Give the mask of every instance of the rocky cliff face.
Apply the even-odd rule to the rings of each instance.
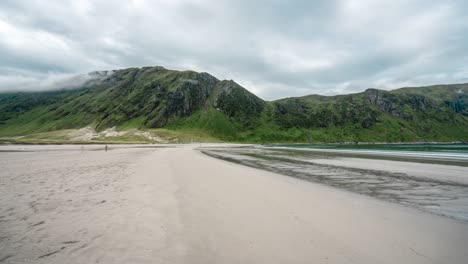
[[[241,123],[246,126],[255,126],[255,121],[260,115],[264,109],[265,102],[236,83],[232,81],[223,81],[219,83],[219,90],[220,90],[215,99],[215,105],[216,109],[222,112],[229,117]]]
[[[169,92],[167,88],[163,88],[159,83],[158,86],[163,89],[163,93],[158,94],[154,98],[158,100],[158,103],[154,103],[152,108],[157,110],[153,111],[154,117],[149,119],[146,123],[149,127],[162,127],[168,123],[172,119],[176,119],[180,117],[186,117],[191,115],[195,111],[203,107],[207,103],[207,99],[212,95],[214,88],[218,82],[218,80],[210,75],[203,73],[201,74],[193,75],[191,79],[186,79],[176,80],[180,83],[171,90]]]
[[[443,102],[454,112],[463,114],[463,115],[468,117],[468,94],[466,94],[462,92],[458,92],[456,93],[458,94],[454,95],[453,100],[447,100]]]
[[[387,92],[375,89],[366,89],[365,93],[370,104],[375,106],[382,111],[396,117],[400,117],[404,118],[405,117],[401,110],[402,108],[403,101],[395,95]]]
[[[400,95],[392,94],[391,92],[374,89],[367,89],[365,93],[369,102],[374,105],[382,111],[397,117],[408,118],[402,111],[405,106],[409,106],[412,109],[416,111],[425,111],[430,109],[434,109],[438,106],[435,101],[423,95],[416,94],[406,95]]]

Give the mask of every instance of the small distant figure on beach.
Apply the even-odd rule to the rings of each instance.
[[[107,144],[106,146],[105,144],[105,152],[107,152],[108,148]]]

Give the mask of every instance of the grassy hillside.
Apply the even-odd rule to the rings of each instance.
[[[167,70],[161,67],[147,67],[116,70],[106,78],[89,82],[79,89],[47,92],[0,94],[0,138],[23,136],[14,140],[47,141],[48,136],[62,142],[75,137],[62,135],[87,127],[94,129],[98,134],[113,127],[118,131],[140,131],[117,140],[140,142],[152,137],[141,138],[141,130],[162,138],[172,133],[178,142],[203,141],[263,142],[390,142],[431,141],[468,141],[468,84],[444,85],[414,88],[404,88],[392,91],[369,89],[362,93],[334,96],[313,95],[266,102],[232,81],[221,81],[206,73]],[[108,140],[104,137],[99,140]]]
[[[319,96],[309,96],[284,99],[273,102],[278,109],[274,120],[285,129],[290,128],[299,128],[306,129],[310,135],[310,141],[339,141],[394,142],[427,141],[468,141],[468,119],[466,95],[468,91],[468,85],[437,86],[414,88],[405,88],[392,91],[369,89],[362,93],[327,97]]]

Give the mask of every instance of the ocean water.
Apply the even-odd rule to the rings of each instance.
[[[313,150],[326,152],[347,153],[392,156],[438,159],[445,160],[456,160],[468,162],[468,144],[292,144],[290,145],[270,145],[270,147],[277,148],[287,148],[294,149]]]
[[[290,145],[277,145],[280,146],[285,146],[299,148],[306,148],[329,149],[369,150],[397,151],[407,151],[430,152],[440,152],[463,153],[468,154],[468,144],[292,144]]]

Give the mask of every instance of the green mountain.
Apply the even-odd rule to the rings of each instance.
[[[254,95],[233,81],[219,80],[207,73],[168,70],[161,67],[146,67],[93,73],[94,78],[86,82],[79,89],[41,92],[25,92],[0,94],[0,137],[36,138],[40,134],[44,140],[49,136],[60,134],[63,140],[70,139],[56,131],[71,131],[87,127],[99,133],[113,127],[114,136],[125,130],[145,131],[157,137],[175,136],[179,138],[210,141],[217,140],[243,142],[401,142],[422,141],[468,141],[468,84],[407,88],[390,91],[371,89],[355,94],[331,96],[310,95],[267,102]]]

